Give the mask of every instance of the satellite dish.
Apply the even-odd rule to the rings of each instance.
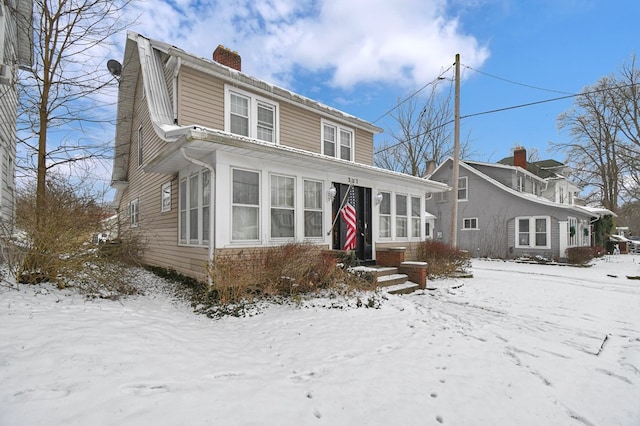
[[[109,71],[115,78],[119,78],[121,76],[122,70],[122,65],[117,60],[111,59],[107,61],[107,67]]]

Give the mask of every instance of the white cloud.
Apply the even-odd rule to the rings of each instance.
[[[191,53],[208,58],[219,43],[241,53],[243,60],[243,70],[260,78],[282,84],[290,79],[295,68],[311,72],[329,72],[330,79],[326,84],[347,89],[361,83],[381,82],[411,87],[430,81],[446,67],[454,62],[455,54],[460,53],[465,64],[477,68],[488,58],[489,52],[472,35],[464,34],[455,18],[447,16],[447,2],[443,0],[428,0],[420,2],[413,0],[316,0],[269,0],[258,2],[247,0],[236,0],[221,2],[204,2],[200,0],[138,1],[131,13],[140,14],[139,23],[133,29],[147,36],[173,44]]]

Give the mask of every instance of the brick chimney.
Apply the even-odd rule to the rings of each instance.
[[[218,46],[213,53],[213,60],[221,64],[229,67],[238,71],[241,71],[241,57],[236,51],[232,51],[222,45],[218,45]]]
[[[513,160],[513,164],[526,170],[527,168],[527,156],[526,149],[523,147],[518,147],[514,149]]]

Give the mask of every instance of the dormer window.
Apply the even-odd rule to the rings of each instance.
[[[353,147],[354,143],[353,138],[354,133],[352,129],[340,126],[336,124],[324,121],[322,123],[322,153],[328,156],[350,161],[353,161],[354,155],[354,151]]]
[[[278,104],[274,102],[236,88],[225,86],[225,131],[238,135],[260,140],[271,143],[278,143]]]

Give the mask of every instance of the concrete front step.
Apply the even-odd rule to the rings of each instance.
[[[391,294],[409,294],[419,289],[419,285],[408,281],[404,282],[404,283],[391,286],[384,287],[384,291]]]
[[[408,277],[406,274],[395,273],[395,274],[381,276],[377,277],[377,283],[378,287],[387,287],[399,284],[403,284],[407,281]]]

